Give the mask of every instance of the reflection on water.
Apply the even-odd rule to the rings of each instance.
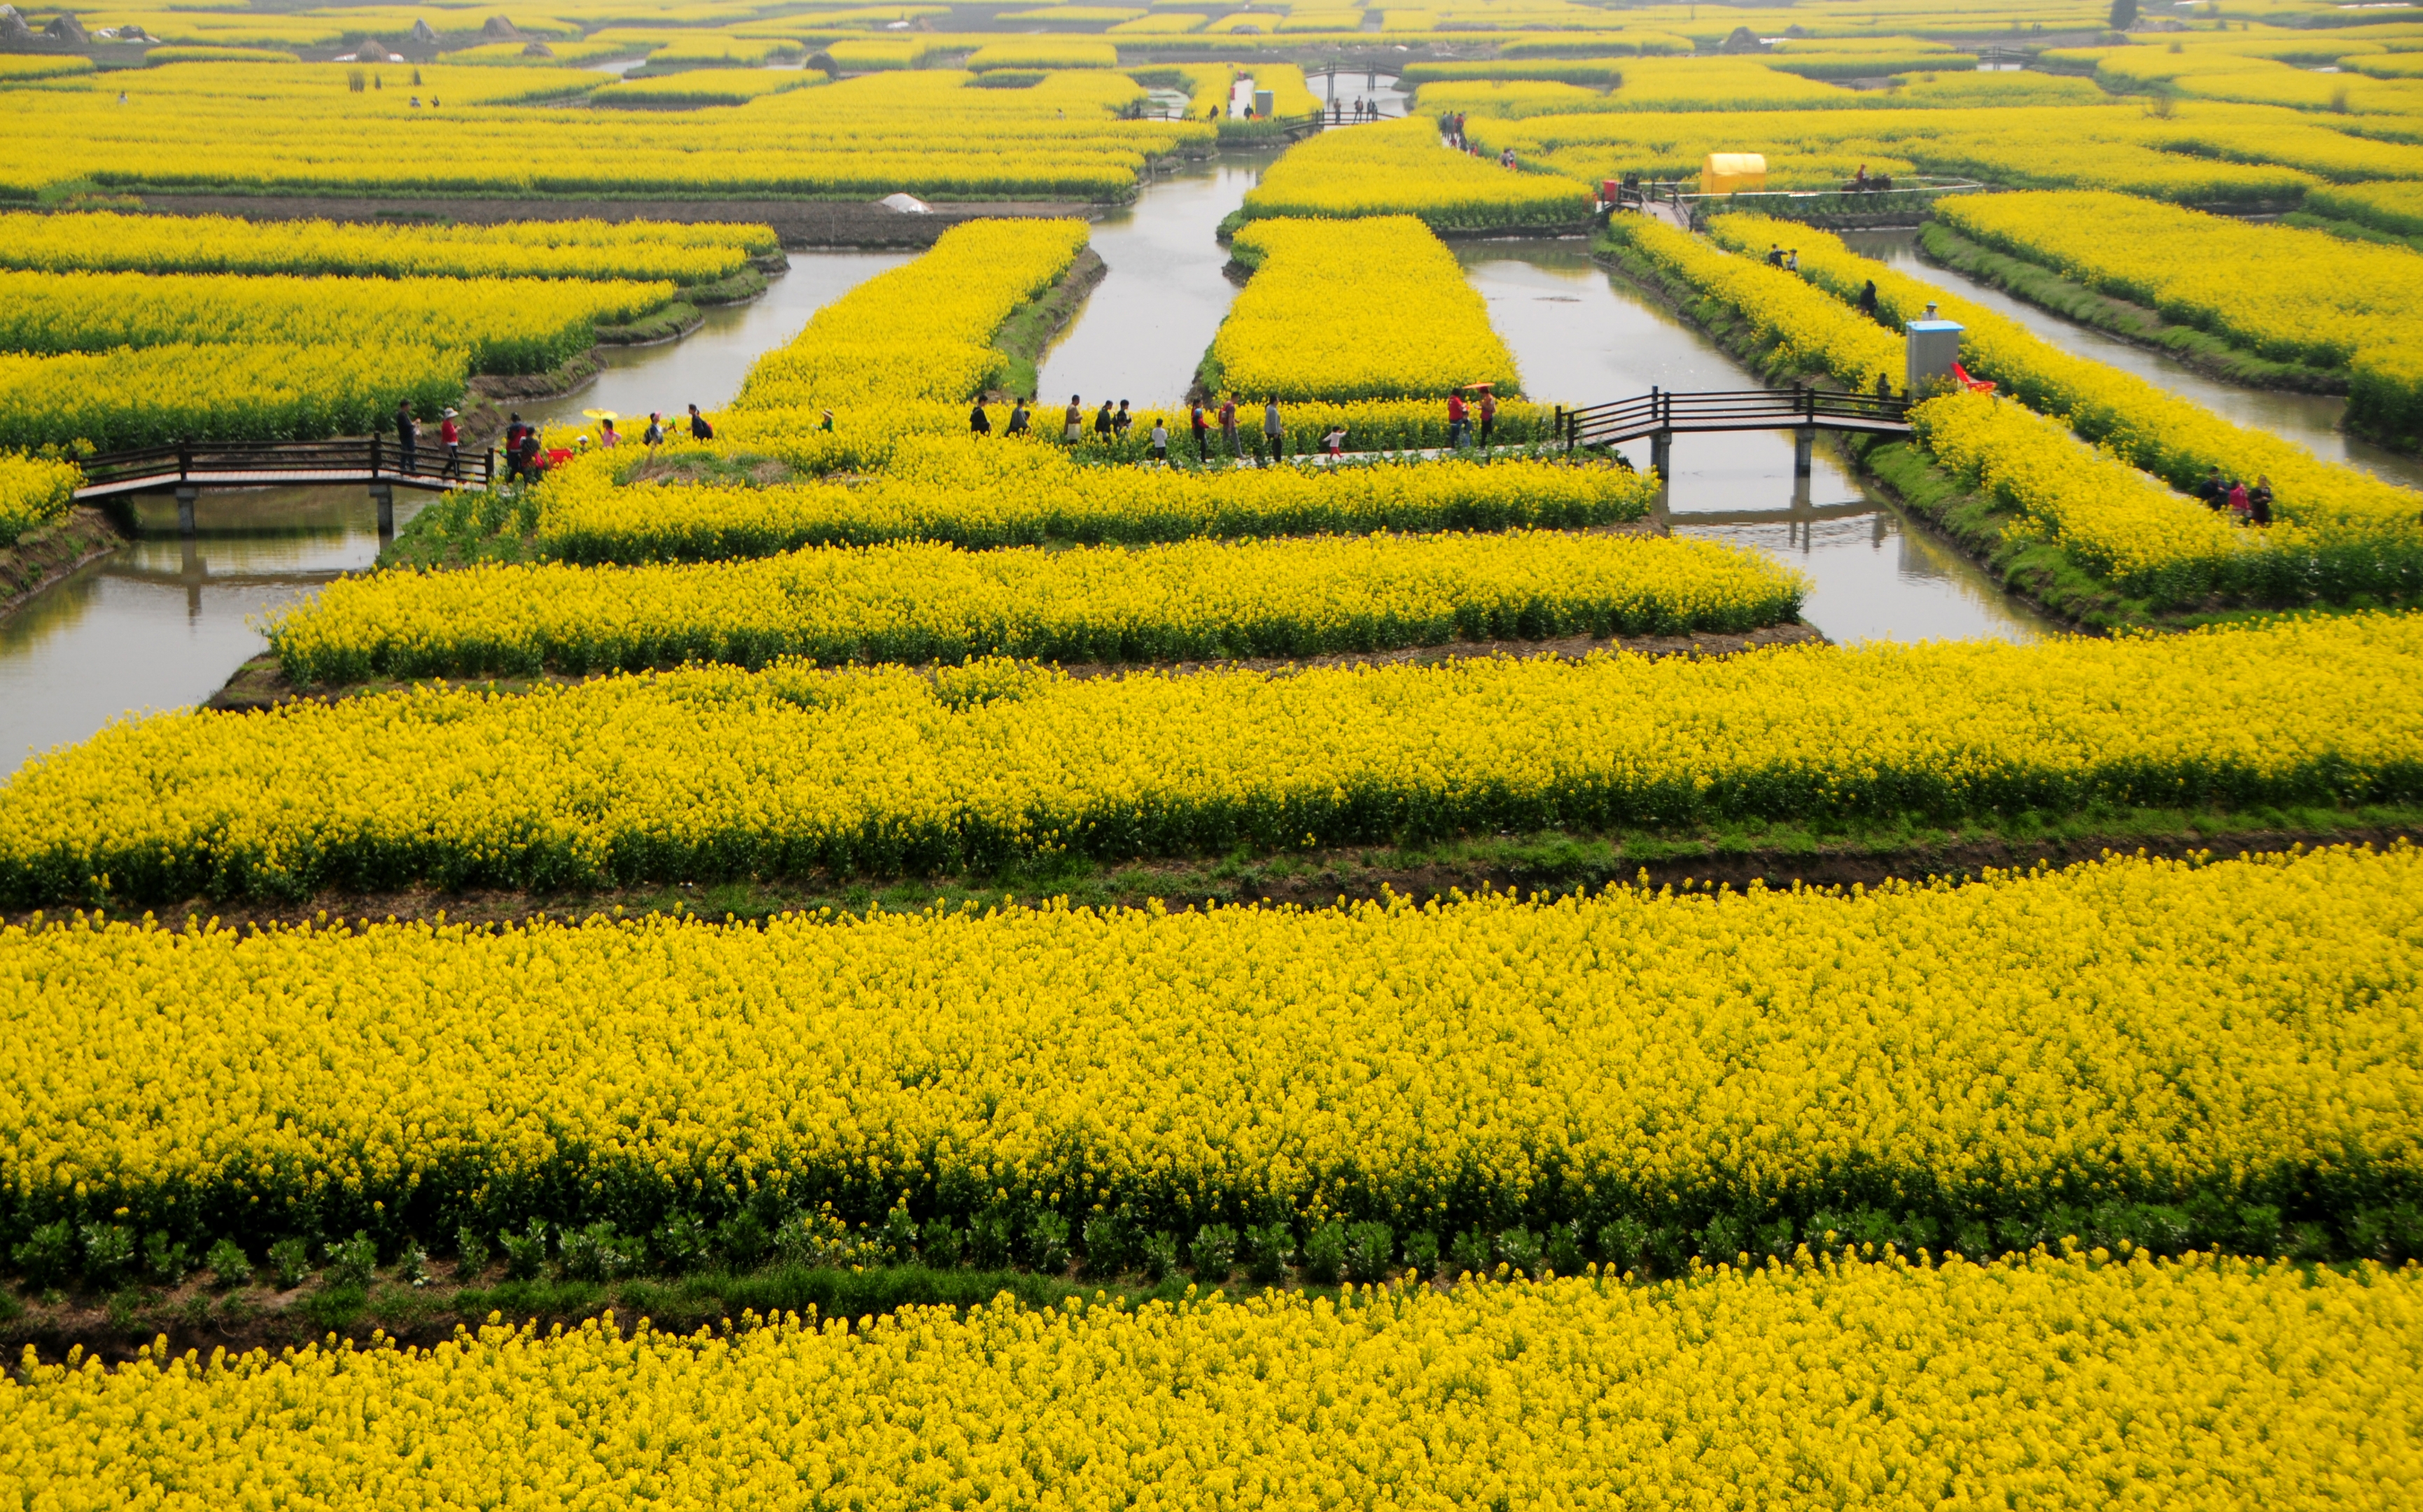
[[[1173,404],[1181,399],[1238,290],[1222,273],[1229,253],[1213,236],[1220,220],[1238,208],[1277,150],[1225,152],[1147,183],[1133,206],[1113,211],[1094,228],[1091,244],[1109,272],[1039,363],[1038,392],[1053,403],[1072,391],[1089,401],[1128,399],[1142,406]]]
[[[756,357],[795,339],[816,310],[876,275],[909,260],[915,253],[903,251],[792,252],[789,271],[770,279],[767,292],[746,305],[708,308],[702,327],[673,344],[603,349],[604,370],[595,382],[571,396],[534,402],[519,410],[525,417],[543,424],[583,425],[582,411],[601,407],[641,421],[651,410],[682,416],[690,402],[709,411],[730,402]],[[635,436],[641,427],[626,425],[625,432]]]
[[[1954,271],[1923,261],[1917,255],[1914,231],[1849,232],[1843,239],[1854,249],[2014,320],[2056,347],[2127,371],[2179,397],[2203,405],[2235,422],[2302,445],[2325,461],[2356,466],[2390,482],[2423,488],[2423,461],[2349,437],[2337,428],[2346,404],[2344,397],[2291,393],[2246,387],[2210,378],[2165,353],[2135,345],[2025,303]]]
[[[138,506],[142,538],[40,594],[0,624],[0,779],[15,771],[33,752],[81,740],[126,713],[192,706],[210,697],[244,661],[266,649],[266,641],[246,621],[302,597],[339,574],[366,568],[376,556],[375,511],[365,490],[313,487],[203,493],[197,507],[197,537],[178,539],[173,500],[146,498]],[[421,496],[399,492],[395,505],[400,524],[418,509]]]
[[[1896,509],[1870,496],[1821,449],[1805,496],[1796,501],[1789,431],[1675,436],[1667,521],[1673,534],[1723,540],[1766,551],[1802,571],[1814,584],[1802,616],[1836,641],[1978,638],[2029,641],[2052,631],[2048,622],[1997,589],[1967,559],[1908,524]],[[1459,250],[1471,282],[1485,295],[1493,323],[1514,351],[1526,395],[1544,402],[1588,405],[1634,397],[1655,386],[1684,392],[1750,388],[1762,383],[1695,329],[1652,304],[1590,259],[1580,240],[1464,243]],[[1646,441],[1622,448],[1636,466],[1648,465]]]

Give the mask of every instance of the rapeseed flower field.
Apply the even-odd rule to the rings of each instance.
[[[2416,1273],[2365,1267],[2349,1275],[2237,1261],[2162,1262],[2095,1252],[1982,1265],[1858,1259],[1705,1272],[1650,1290],[1601,1276],[1429,1292],[1387,1285],[1328,1299],[1196,1297],[1176,1304],[917,1309],[858,1320],[788,1315],[688,1337],[595,1321],[560,1334],[492,1324],[431,1349],[312,1347],[285,1357],[147,1353],[117,1372],[88,1362],[40,1365],[0,1387],[0,1485],[64,1508],[301,1500],[335,1508],[643,1502],[665,1508],[1125,1504],[1212,1509],[1254,1501],[1434,1508],[1861,1504],[1883,1508],[2105,1504],[2116,1488],[2165,1506],[2397,1508],[2423,1471],[2411,1378],[2418,1365]]]
[[[0,792],[0,899],[20,906],[54,901],[269,896],[432,883],[538,889],[731,876],[946,871],[1064,851],[1113,858],[1445,837],[1469,831],[1697,825],[1719,818],[1967,817],[1999,811],[2409,802],[2416,798],[2423,620],[2360,614],[2155,639],[1800,647],[1700,663],[1598,654],[1580,663],[1530,660],[1083,680],[1005,659],[942,670],[691,668],[496,696],[437,685],[253,715],[172,714],[124,722],[26,765]],[[381,780],[328,789],[328,772],[378,772]]]
[[[0,1210],[18,1233],[62,1221],[264,1247],[280,1234],[371,1231],[380,1241],[604,1221],[639,1239],[685,1212],[712,1223],[747,1210],[770,1233],[824,1204],[868,1224],[905,1204],[939,1253],[942,1229],[1003,1234],[1031,1256],[1061,1217],[1102,1269],[1157,1230],[1193,1245],[1202,1227],[1376,1222],[1422,1267],[1420,1238],[1527,1230],[1556,1268],[1656,1268],[1849,1240],[1987,1254],[2070,1236],[2158,1249],[2390,1257],[2423,1252],[2415,980],[2423,856],[2404,847],[2201,864],[2126,858],[1977,882],[1691,895],[1617,888],[1591,897],[1196,911],[1007,908],[708,923],[667,916],[505,928],[415,924],[179,931],[83,921],[0,930],[0,1103],[14,1110],[0,1158]]]

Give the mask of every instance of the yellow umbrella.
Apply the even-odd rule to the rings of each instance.
[[[619,413],[609,409],[587,409],[581,412],[586,417],[601,420],[618,420],[622,417]]]

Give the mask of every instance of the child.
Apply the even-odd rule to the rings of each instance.
[[[1168,432],[1164,418],[1156,414],[1150,432],[1150,442],[1151,459],[1155,464],[1165,465],[1167,456]]]
[[[1327,455],[1334,459],[1341,456],[1346,432],[1343,426],[1339,425],[1332,428],[1323,437],[1322,445]]]

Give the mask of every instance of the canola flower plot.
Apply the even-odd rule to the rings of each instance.
[[[510,222],[484,226],[410,227],[306,220],[257,222],[220,216],[174,217],[102,213],[0,213],[0,266],[52,273],[102,272],[282,275],[304,276],[621,279],[667,280],[685,285],[717,281],[745,269],[751,258],[779,251],[779,241],[768,227],[707,223],[569,221]]]
[[[25,532],[64,516],[72,505],[73,491],[82,480],[74,464],[28,455],[0,453],[0,546],[13,545]]]
[[[1085,244],[1090,231],[1082,220],[977,220],[951,228],[921,257],[867,281],[816,312],[794,342],[757,360],[744,383],[736,408],[751,410],[970,399],[1002,372],[1007,358],[990,345],[993,334],[1013,312],[1057,283]]]
[[[1512,354],[1490,325],[1485,304],[1466,282],[1457,259],[1417,218],[1392,214],[1343,221],[1283,219],[1248,222],[1234,237],[1235,257],[1256,270],[1214,337],[1211,354],[1224,386],[1243,396],[1291,401],[1440,396],[1461,386],[1492,382],[1502,396],[1520,392]]]
[[[1935,418],[1924,434],[1951,448],[1944,460],[2014,507],[2083,565],[2161,607],[2196,606],[2216,592],[2238,602],[2289,604],[2376,594],[2404,600],[2423,587],[2423,559],[2401,491],[2344,468],[2329,468],[2292,445],[2241,428],[2109,367],[2057,352],[2015,323],[1847,251],[1829,233],[1753,216],[1727,215],[1714,223],[1711,241],[1753,253],[1787,236],[1801,254],[1799,278],[1636,216],[1619,218],[1612,234],[1657,269],[1745,316],[1793,367],[1824,370],[1860,390],[1901,374],[1901,344],[1892,332],[1850,307],[1865,279],[1875,279],[1883,309],[1894,320],[1914,315],[1931,299],[1966,326],[1963,353],[1974,371],[2012,382],[2024,401],[2061,416],[2083,435],[2120,446],[2122,462],[2103,465],[2050,430],[2007,417],[1981,429],[1966,406],[1923,406]],[[2166,495],[2124,465],[2133,462],[2187,487],[2215,455],[2250,481],[2266,471],[2279,489],[2283,522],[2260,532],[2228,525],[2182,495]]]
[[[1063,543],[1133,544],[1212,537],[1588,527],[1642,519],[1655,502],[1655,480],[1601,465],[1575,466],[1531,461],[1378,463],[1316,468],[1156,469],[1082,465],[1050,444],[972,441],[962,435],[895,437],[883,452],[884,473],[865,481],[747,486],[720,484],[617,486],[602,460],[569,468],[541,485],[534,533],[539,550],[551,559],[586,563],[705,560],[768,555],[805,547],[930,540],[975,549]]]
[[[2153,1504],[2242,1509],[2320,1506],[2391,1512],[2423,1473],[2423,1422],[2406,1382],[2423,1366],[2415,1271],[2345,1274],[2201,1258],[2178,1264],[2044,1254],[2005,1264],[1809,1261],[1747,1272],[1726,1268],[1651,1289],[1603,1277],[1452,1289],[1351,1287],[1336,1303],[1296,1297],[1022,1311],[1006,1299],[962,1315],[942,1307],[858,1321],[787,1315],[690,1338],[592,1322],[560,1335],[492,1325],[428,1351],[312,1346],[289,1357],[145,1353],[133,1364],[33,1363],[0,1388],[0,1486],[64,1506],[145,1505],[173,1488],[347,1507],[578,1503],[619,1489],[673,1512],[743,1504],[772,1509],[1108,1501],[1183,1509],[1232,1507],[1246,1494],[1291,1505],[1503,1506],[1515,1512],[1664,1505],[2105,1505],[2119,1484]]]
[[[826,662],[962,662],[993,654],[1076,662],[1136,662],[1367,651],[1468,640],[1748,630],[1795,618],[1806,584],[1762,554],[1717,543],[1523,531],[1497,536],[1395,536],[971,553],[933,543],[813,550],[751,562],[623,569],[543,565],[343,579],[273,622],[268,633],[286,676],[298,683],[342,683],[371,677],[641,669],[699,660],[758,666],[787,656]]]
[[[1950,226],[1992,246],[2057,269],[2093,288],[2149,306],[2172,321],[2214,333],[2267,357],[2352,371],[2349,419],[2357,426],[2405,435],[2423,430],[2423,256],[2406,247],[2371,245],[2293,227],[2255,225],[2100,193],[1981,196],[1949,200],[1938,213]]]
[[[1986,1254],[2055,1241],[2382,1258],[2423,1253],[2423,1064],[2411,999],[2423,927],[2423,855],[2404,846],[2203,864],[2129,858],[1951,885],[1712,895],[1614,888],[1592,897],[1291,908],[942,911],[717,924],[669,915],[580,924],[272,926],[263,932],[79,922],[0,929],[0,1215],[11,1235],[96,1223],[205,1248],[225,1236],[257,1252],[281,1234],[430,1237],[607,1223],[639,1243],[686,1216],[711,1228],[745,1213],[772,1234],[811,1214],[880,1224],[893,1210],[1037,1262],[1051,1233],[1104,1270],[1155,1231],[1192,1240],[1204,1223],[1285,1227],[1291,1247],[1328,1221],[1386,1224],[1359,1266],[1387,1274],[1403,1241],[1527,1228],[1568,1272],[1591,1260],[1668,1275],[1691,1252],[1718,1261],[1844,1240]]]
[[[194,441],[296,440],[371,433],[389,421],[400,401],[426,416],[462,397],[468,370],[467,354],[459,347],[245,344],[161,346],[100,354],[37,356],[0,354],[0,447],[31,448],[76,440],[105,450]]]
[[[2382,555],[2386,581],[2356,590],[2409,591],[2418,585],[2414,493],[2352,468],[2321,462],[2303,448],[2270,433],[2236,424],[2190,401],[2178,399],[2143,379],[2053,347],[2018,323],[1851,252],[1829,233],[1797,228],[1801,276],[1847,305],[1868,278],[1877,282],[1880,311],[1895,323],[1914,317],[1930,301],[1963,326],[1963,357],[1976,375],[1996,379],[2032,408],[2063,417],[2083,438],[2111,446],[2118,455],[2182,489],[2192,487],[2209,465],[2238,479],[2269,476],[2278,490],[2277,511],[2301,525],[2364,532]],[[1755,216],[1729,216],[1711,227],[1718,241],[1750,248],[1785,228]]]
[[[584,97],[611,84],[610,74],[578,69],[419,66],[440,107],[414,109],[395,70],[381,89],[349,90],[346,65],[194,64],[147,71],[125,106],[102,88],[25,86],[0,113],[0,195],[23,202],[55,185],[88,181],[113,190],[497,197],[784,197],[865,200],[901,190],[940,199],[1047,198],[1111,202],[1132,198],[1146,164],[1216,134],[1212,122],[1136,119],[1143,88],[1106,69],[1053,72],[1030,88],[982,88],[963,71],[900,70],[759,96],[733,108],[657,112],[589,109]],[[40,90],[40,109],[13,108],[15,98]],[[933,46],[872,40],[834,48]],[[835,51],[840,68],[866,67]]]
[[[1792,648],[1701,664],[1599,654],[1578,663],[1497,658],[1456,664],[1076,680],[1026,664],[991,660],[923,677],[906,669],[691,669],[494,696],[431,686],[260,715],[170,714],[125,723],[27,764],[0,791],[0,902],[16,906],[64,900],[307,895],[431,884],[547,890],[653,879],[958,871],[1062,850],[1107,858],[1441,838],[1465,831],[1693,826],[1723,818],[1962,817],[1992,811],[2408,802],[2423,792],[2423,619],[2358,615],[2153,641]],[[329,771],[380,771],[382,782],[329,791]]]
[[[1419,118],[1319,134],[1291,149],[1265,171],[1244,200],[1248,217],[1298,216],[1333,218],[1412,214],[1435,230],[1576,226],[1588,222],[1596,205],[1591,186],[1554,175],[1514,174],[1442,146],[1434,121]]]
[[[595,345],[597,325],[626,323],[664,307],[677,291],[671,282],[432,278],[375,279],[198,275],[0,272],[0,351],[25,354],[103,353],[179,344],[329,346],[355,349],[398,346],[465,348],[473,371],[499,373],[544,372]]]

